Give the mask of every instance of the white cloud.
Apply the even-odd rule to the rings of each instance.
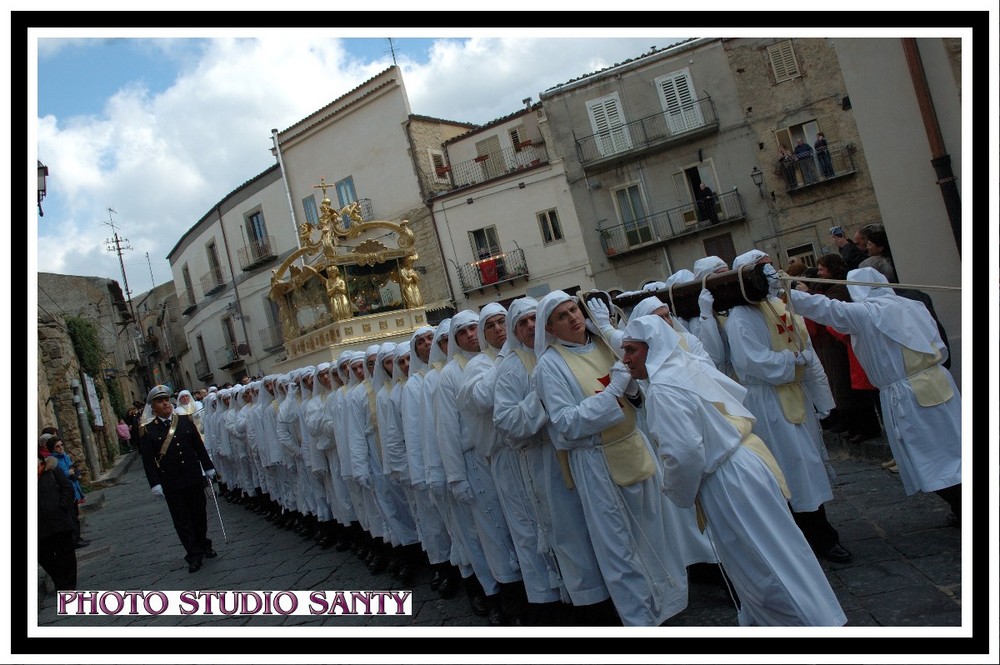
[[[392,63],[388,54],[374,62],[360,61],[349,53],[349,44],[312,31],[300,33],[283,31],[257,39],[227,37],[209,40],[162,39],[149,44],[174,61],[185,60],[176,80],[164,91],[151,94],[141,82],[120,90],[106,102],[100,115],[65,118],[44,117],[38,120],[39,156],[50,168],[46,216],[39,225],[39,271],[121,278],[117,256],[105,249],[109,206],[118,212],[113,217],[134,250],[124,255],[133,293],[152,287],[144,255],[148,251],[157,285],[172,278],[165,257],[182,235],[228,192],[272,165],[270,129],[283,129],[364,82]],[[651,45],[666,46],[672,39],[541,39],[476,37],[467,41],[443,41],[436,43],[427,62],[419,63],[404,47],[398,58],[413,113],[459,121],[483,123],[519,110],[525,96],[537,101],[540,91],[645,52]],[[45,40],[53,50],[69,46],[75,40]]]

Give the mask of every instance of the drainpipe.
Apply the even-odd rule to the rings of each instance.
[[[236,312],[239,316],[244,336],[244,342],[247,346],[250,355],[252,355],[252,349],[250,346],[250,340],[242,310],[242,306],[238,290],[236,274],[233,267],[232,257],[228,246],[228,242],[221,213],[221,208],[217,205],[217,214],[226,252],[227,260],[233,281],[233,287],[237,308]]]
[[[97,479],[100,474],[100,459],[90,433],[90,427],[85,402],[82,396],[82,387],[80,381],[76,379],[71,379],[70,383],[73,393],[73,402],[76,408],[79,428],[88,466],[93,480]]]
[[[916,40],[912,38],[902,38],[901,42],[909,70],[932,156],[931,163],[937,176],[937,183],[940,187],[959,254],[961,255],[961,202],[955,177],[951,167],[951,159],[946,150]]]
[[[296,240],[297,246],[300,249],[299,241],[298,226],[295,215],[288,177],[278,139],[278,129],[272,128],[272,139],[285,187],[290,213],[290,217],[293,227],[293,236]],[[302,264],[305,265],[305,260],[302,256]]]

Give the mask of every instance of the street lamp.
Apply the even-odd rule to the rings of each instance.
[[[757,188],[761,198],[764,198],[762,190],[763,179],[764,175],[762,171],[755,165],[752,170],[750,176],[753,182]]]
[[[48,167],[42,164],[40,160],[36,160],[38,165],[37,168],[37,193],[39,217],[44,215],[41,204],[46,195],[46,178],[48,174]]]

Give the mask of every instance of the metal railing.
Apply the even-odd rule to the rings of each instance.
[[[240,345],[237,343],[233,343],[215,350],[215,356],[216,364],[221,368],[225,369],[241,362],[241,358],[237,348]]]
[[[830,143],[825,154],[813,150],[811,156],[787,161],[777,160],[774,173],[779,178],[788,192],[806,188],[856,173],[857,169],[853,157],[855,150],[853,144],[834,144]]]
[[[546,162],[548,158],[543,143],[521,143],[518,148],[505,148],[468,160],[437,169],[436,172],[440,177],[450,173],[451,181],[456,188],[476,184]]]
[[[226,286],[227,282],[220,267],[218,270],[211,271],[202,276],[200,281],[205,295],[208,296],[223,290]]]
[[[280,324],[276,324],[259,330],[258,332],[262,348],[266,351],[270,351],[278,348],[282,346],[284,342],[282,328]]]
[[[627,153],[634,152],[711,130],[717,131],[719,123],[714,104],[710,96],[688,103],[673,111],[661,112],[576,140],[577,153],[581,164],[585,166]]]
[[[238,249],[238,259],[241,269],[245,271],[259,266],[277,257],[275,241],[273,236],[253,239],[247,246]]]
[[[518,248],[513,250],[487,257],[478,261],[467,263],[458,267],[459,279],[464,293],[490,286],[496,286],[523,277],[527,278],[529,274],[522,249]]]
[[[746,213],[742,197],[736,189],[715,195],[714,199],[717,221],[709,219],[700,211],[697,203],[690,203],[655,213],[624,224],[598,229],[602,246],[607,256],[611,257],[676,237],[711,227],[717,224],[745,219]]]
[[[200,379],[207,379],[214,375],[207,360],[201,359],[195,361],[194,365],[196,376]]]
[[[182,309],[182,315],[186,315],[194,311],[197,307],[197,302],[193,291],[187,291],[179,298]]]

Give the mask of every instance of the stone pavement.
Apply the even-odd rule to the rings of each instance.
[[[78,588],[88,590],[380,590],[404,588],[388,574],[372,576],[353,553],[323,549],[249,511],[219,499],[229,544],[223,542],[214,508],[210,506],[209,533],[220,555],[190,575],[165,505],[151,495],[140,464],[127,456],[106,488],[90,494],[82,532],[92,545],[78,551]],[[848,618],[848,626],[885,627],[956,627],[961,625],[961,531],[945,524],[949,508],[936,494],[905,496],[899,476],[882,468],[879,462],[889,455],[884,441],[849,451],[835,435],[826,434],[837,478],[833,500],[827,504],[828,518],[841,534],[841,541],[855,556],[846,565],[821,562]],[[464,592],[444,601],[429,587],[430,573],[424,570],[406,588],[413,590],[413,615],[405,617],[279,616],[264,617],[184,616],[134,617],[56,616],[54,594],[39,594],[38,626],[331,626],[348,627],[371,626],[487,626],[485,619],[472,614]],[[691,583],[689,608],[668,621],[667,626],[737,626],[734,607],[721,587],[712,583]]]

